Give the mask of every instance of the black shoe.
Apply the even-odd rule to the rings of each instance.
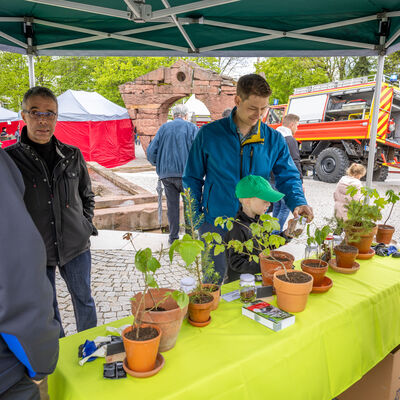
[[[400,258],[400,252],[395,252],[397,253],[392,253],[392,257],[395,258]]]

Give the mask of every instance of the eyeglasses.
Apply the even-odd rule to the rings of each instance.
[[[48,120],[54,120],[56,117],[57,115],[58,114],[50,111],[45,112],[41,112],[36,110],[32,110],[28,111],[29,110],[23,110],[23,112],[27,113],[34,119],[38,120],[42,118]]]

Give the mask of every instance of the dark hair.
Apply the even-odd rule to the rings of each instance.
[[[51,90],[45,87],[37,86],[34,87],[30,88],[24,95],[22,102],[22,108],[25,108],[25,106],[29,98],[33,97],[38,96],[52,99],[56,104],[58,108],[58,103],[57,98]]]
[[[222,113],[222,118],[224,118],[229,117],[232,111],[232,109],[230,108],[226,108]]]
[[[272,91],[268,83],[264,78],[257,74],[248,74],[241,77],[240,78],[237,84],[237,91],[236,89],[237,94],[242,100],[246,100],[250,95],[254,95],[262,97],[268,97],[271,95]]]

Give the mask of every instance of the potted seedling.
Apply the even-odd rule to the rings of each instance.
[[[191,275],[195,276],[196,282],[196,288],[193,292],[189,294],[189,308],[188,306],[189,315],[188,319],[190,324],[200,327],[208,325],[211,321],[210,313],[212,308],[217,306],[214,301],[214,297],[212,293],[216,293],[219,302],[219,287],[211,283],[211,286],[203,286],[202,277],[211,277],[215,276],[212,262],[208,262],[207,254],[210,249],[206,247],[205,242],[198,239],[196,229],[201,223],[201,218],[195,214],[194,200],[190,193],[190,188],[184,190],[183,196],[186,207],[186,216],[188,227],[190,234],[185,234],[182,239],[175,240],[168,251],[171,263],[175,253],[179,254],[183,261],[185,267]],[[205,257],[202,257],[202,253],[205,253]]]
[[[250,230],[252,238],[244,242],[237,240],[231,240],[227,243],[219,245],[218,249],[222,251],[226,248],[247,255],[250,261],[260,262],[261,270],[263,274],[263,283],[265,284],[264,276],[270,279],[272,273],[272,280],[276,293],[278,306],[283,310],[290,312],[296,312],[303,311],[306,305],[309,294],[312,288],[313,281],[313,277],[309,274],[305,272],[292,270],[294,257],[288,253],[280,252],[272,249],[276,249],[285,243],[285,239],[278,235],[272,234],[272,231],[279,229],[279,225],[276,219],[266,214],[260,216],[258,223],[252,223],[248,226],[233,218],[217,218],[215,224],[230,230],[233,228],[233,224],[237,223],[245,226]],[[262,259],[266,259],[268,265],[273,265],[273,271],[262,269]]]
[[[316,247],[316,259],[311,258],[302,260],[301,265],[301,269],[305,272],[309,273],[313,276],[314,280],[314,286],[318,286],[322,284],[328,267],[328,263],[331,257],[331,250],[325,242],[331,230],[330,226],[326,225],[321,228],[315,227],[313,234],[311,231],[311,224],[308,223],[306,233],[307,231],[307,245],[310,246],[315,243]]]
[[[390,225],[386,225],[391,216],[395,205],[400,198],[400,191],[397,195],[393,190],[390,189],[386,191],[385,196],[386,203],[391,205],[390,211],[388,216],[384,223],[378,225],[378,230],[376,236],[376,241],[379,243],[383,243],[387,245],[390,244],[393,235],[395,231],[394,227]]]
[[[258,223],[251,223],[248,227],[251,233],[252,238],[244,242],[237,240],[232,240],[222,245],[220,251],[227,249],[232,249],[236,252],[248,255],[250,260],[260,264],[260,268],[262,275],[263,285],[273,285],[273,276],[276,271],[285,269],[289,270],[293,268],[294,257],[289,253],[276,250],[286,242],[283,237],[272,233],[274,231],[279,231],[280,227],[277,219],[265,214],[259,217]],[[233,223],[247,227],[242,222],[231,218],[224,218],[220,217],[215,219],[215,224],[230,231],[233,227]]]
[[[359,189],[350,185],[345,193],[350,195],[352,199],[345,207],[347,210],[347,218],[344,222],[344,229],[346,233],[346,240],[347,244],[357,247],[359,251],[358,258],[369,258],[373,256],[375,252],[370,248],[377,229],[376,224],[382,217],[381,212],[386,204],[386,200],[380,196],[376,189],[364,187],[361,188],[361,196],[359,200],[355,200],[353,197]],[[368,204],[368,200],[373,200],[373,204]]]
[[[138,296],[131,299],[136,306],[131,308],[134,310],[134,320],[133,325],[126,328],[122,334],[127,359],[126,359],[128,370],[134,373],[150,373],[155,370],[156,360],[159,360],[158,354],[160,342],[163,332],[164,327],[154,321],[154,315],[166,311],[161,311],[168,298],[172,298],[180,308],[184,310],[188,302],[188,297],[184,292],[174,291],[165,292],[159,302],[154,298],[151,289],[158,289],[158,285],[155,278],[155,273],[161,266],[158,259],[154,257],[150,248],[147,248],[142,250],[138,250],[135,255],[135,268],[142,274],[144,286],[144,291]],[[151,298],[150,307],[145,303]],[[181,314],[185,311],[180,311],[179,319],[183,318]]]

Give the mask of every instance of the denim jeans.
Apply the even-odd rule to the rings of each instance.
[[[90,276],[91,274],[91,255],[90,250],[88,250],[76,257],[63,266],[59,267],[60,273],[66,284],[72,300],[77,328],[78,332],[97,326],[97,318],[95,304],[91,294]],[[60,337],[64,337],[65,335],[62,325],[61,318],[58,307],[55,280],[55,272],[56,266],[47,266],[47,275],[53,287],[53,305],[55,314],[55,318],[60,324],[61,330]]]
[[[210,255],[211,260],[214,261],[214,270],[219,273],[219,279],[217,283],[218,285],[222,284],[226,274],[227,270],[227,265],[225,252],[221,253],[217,256],[214,256],[213,251]],[[217,227],[209,223],[205,222],[199,227],[199,232],[200,236],[207,232],[216,232],[220,234],[222,238],[226,233],[227,231],[223,229],[219,226]],[[208,283],[207,280],[203,278],[203,283]]]
[[[279,201],[274,203],[273,206],[273,217],[278,219],[280,226],[280,231],[283,231],[284,226],[287,219],[290,213],[290,210],[283,199]]]
[[[162,181],[165,191],[167,203],[167,213],[169,225],[170,234],[169,235],[169,242],[171,245],[174,240],[179,239],[180,211],[180,197],[183,190],[182,182],[182,178],[177,177],[163,178]]]

